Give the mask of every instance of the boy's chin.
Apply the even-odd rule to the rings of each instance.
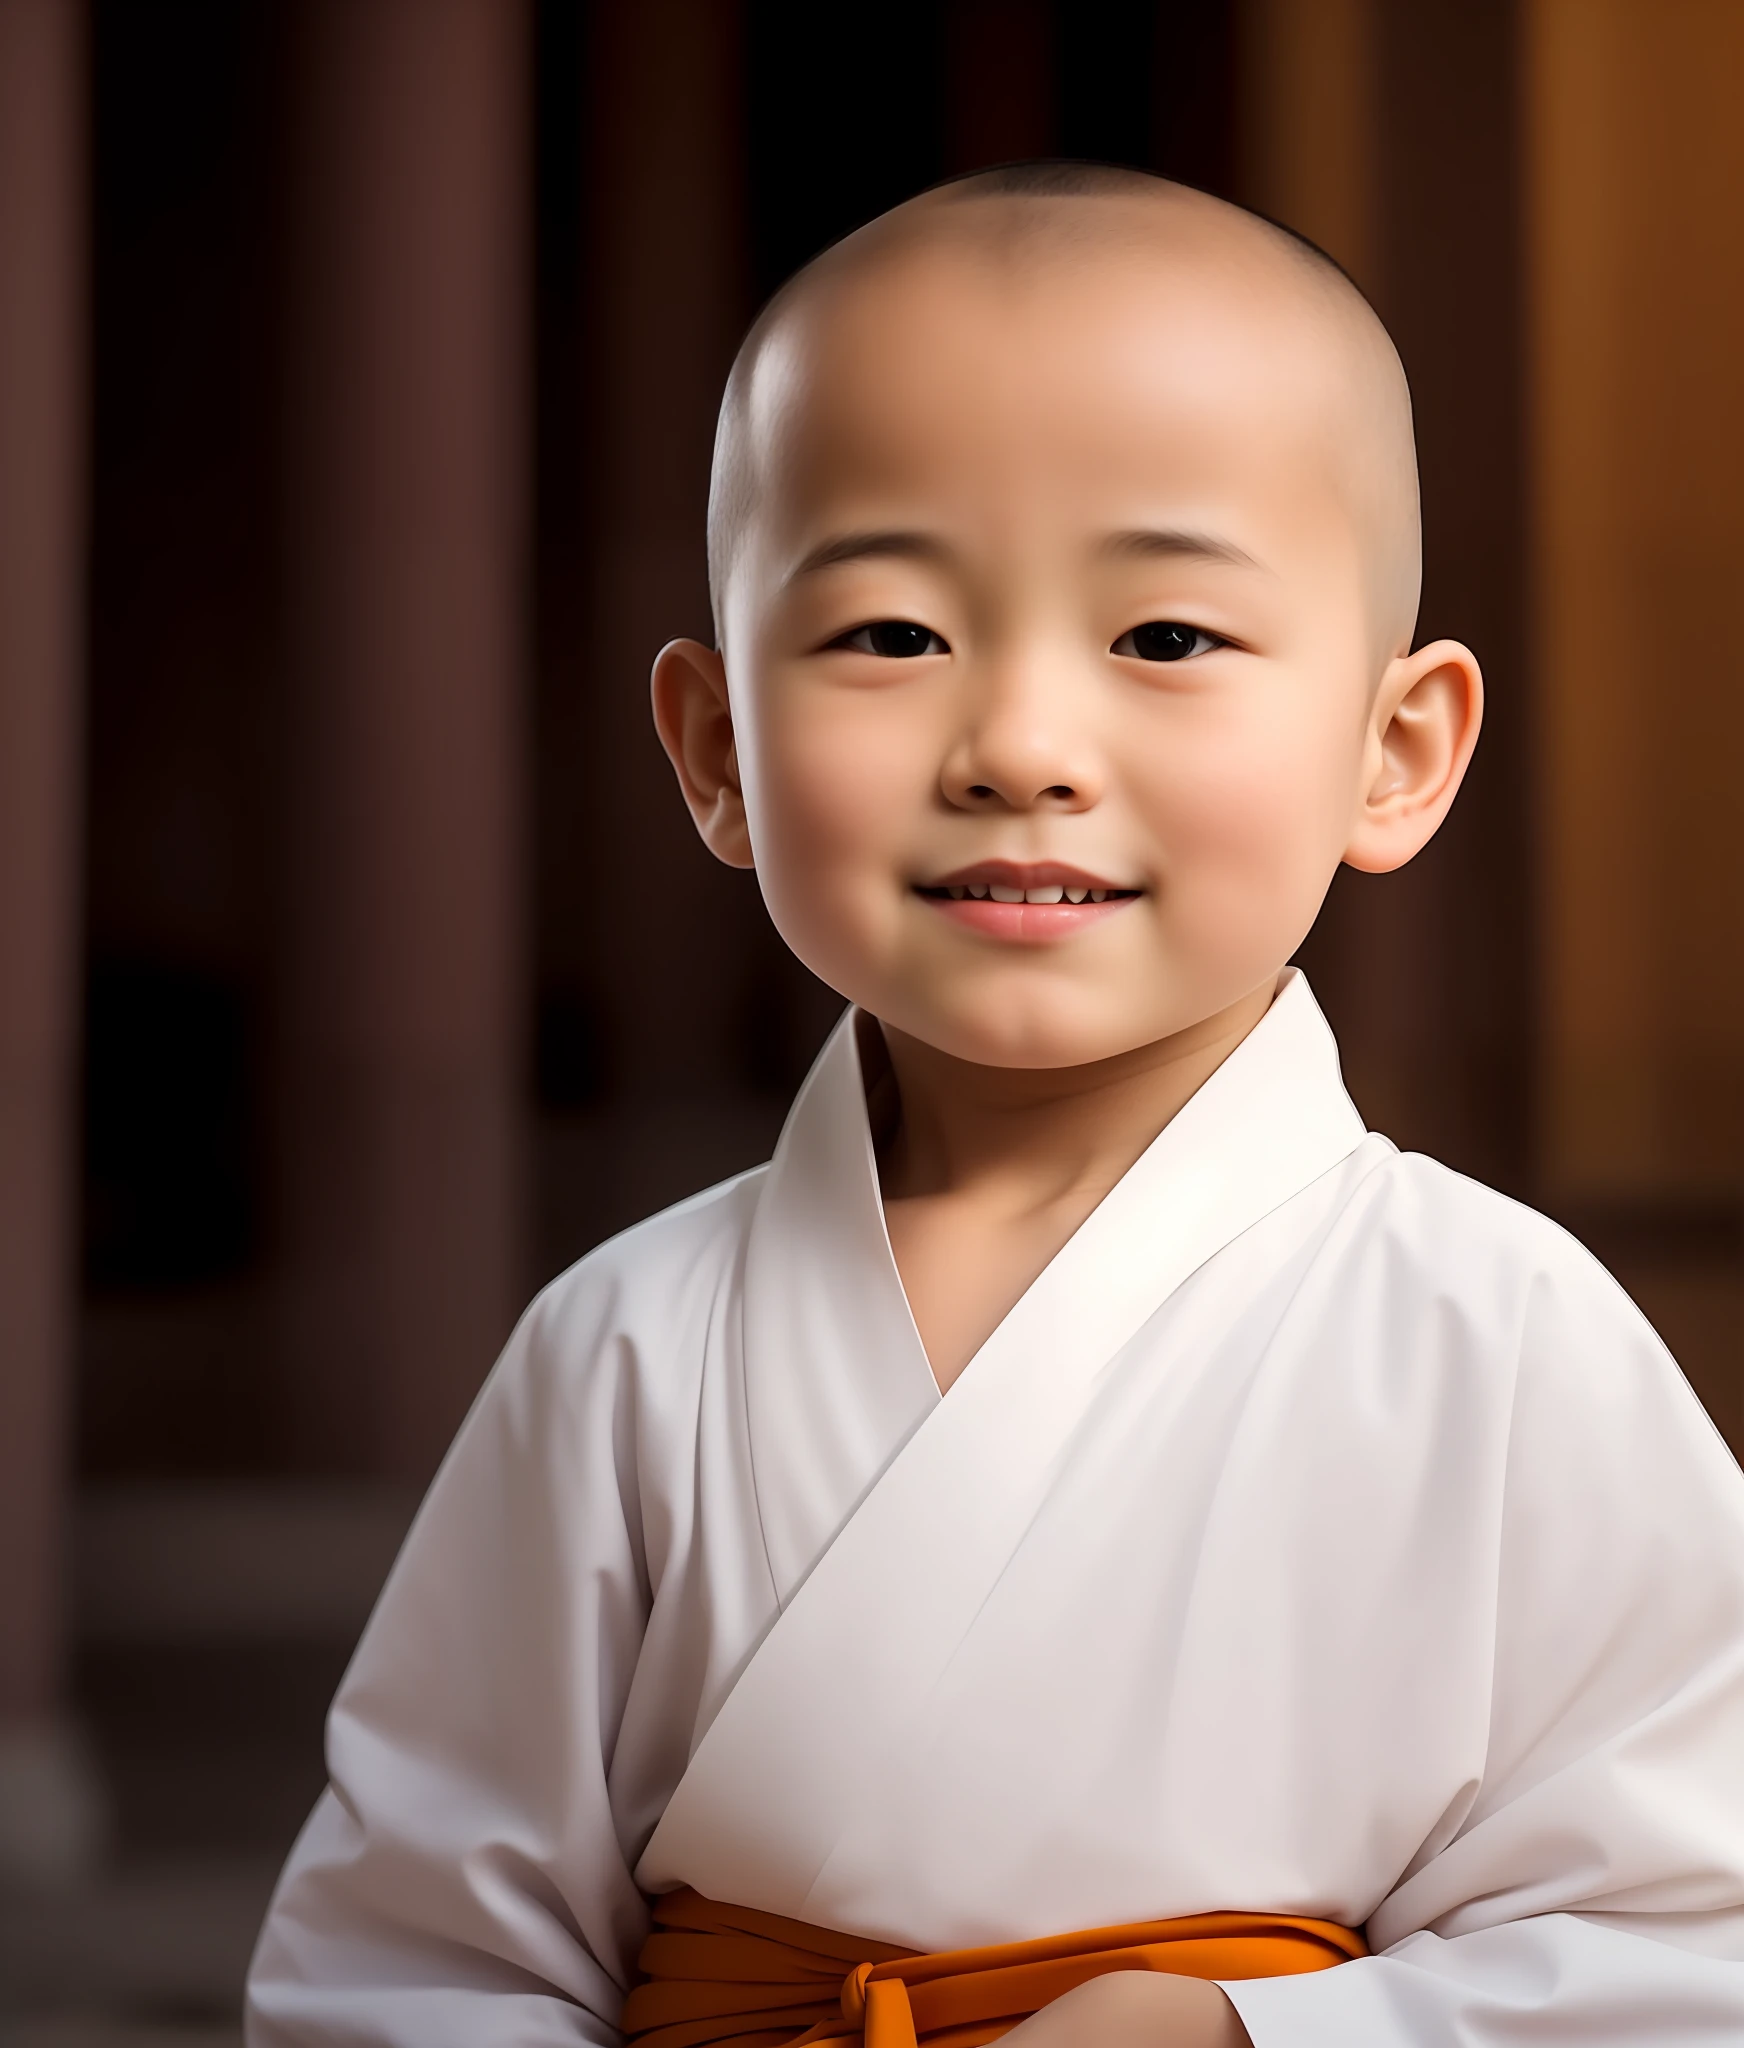
[[[1014,1069],[1055,1070],[1090,1066],[1123,1055],[1169,1034],[1169,1027],[1137,1014],[1126,1015],[1104,995],[1062,1001],[1059,991],[1027,1003],[1004,990],[935,1005],[921,1004],[885,1019],[908,1035],[955,1059],[979,1066]]]

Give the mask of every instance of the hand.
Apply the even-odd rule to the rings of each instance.
[[[1251,2039],[1232,2004],[1216,1984],[1197,1979],[1143,1971],[1120,1971],[1098,1977],[1057,1999],[1004,2036],[1001,2048],[1252,2048]]]

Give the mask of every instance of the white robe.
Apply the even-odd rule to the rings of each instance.
[[[1528,1210],[1363,1131],[1305,981],[1288,979],[1265,1020],[1167,1127],[940,1398],[887,1248],[852,1024],[821,1054],[771,1162],[600,1247],[530,1308],[433,1486],[331,1713],[331,1782],[283,1876],[251,1973],[250,2043],[489,2048],[611,2041],[654,1891],[674,1887],[928,1950],[1223,1908],[1283,1911],[1365,1926],[1376,1956],[1319,1974],[1229,1987],[1258,2048],[1502,2048],[1556,2042],[1679,2048],[1744,2041],[1744,1480],[1661,1344],[1611,1279],[1563,1232]]]

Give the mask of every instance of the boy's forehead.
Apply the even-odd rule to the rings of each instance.
[[[1389,640],[1409,632],[1417,581],[1416,483],[1408,391],[1390,342],[1369,308],[1332,267],[1268,224],[1221,203],[1159,185],[1163,197],[1099,195],[1066,201],[928,196],[877,222],[816,263],[774,306],[746,345],[724,404],[711,513],[711,565],[718,595],[747,528],[788,541],[842,490],[908,487],[1047,489],[1063,475],[1089,490],[1174,482],[1259,499],[1331,494],[1361,529]]]
[[[745,430],[760,470],[762,513],[778,521],[821,491],[873,476],[941,470],[960,476],[966,464],[1007,476],[1068,467],[1081,479],[1115,478],[1168,452],[1176,469],[1234,471],[1261,456],[1276,478],[1319,462],[1345,408],[1336,354],[1312,305],[1292,320],[1259,279],[1189,255],[1165,261],[1142,249],[1068,247],[1020,264],[946,241],[898,249],[819,289],[765,345],[746,396]]]

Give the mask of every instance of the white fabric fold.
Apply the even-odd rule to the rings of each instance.
[[[1188,1276],[1244,1231],[1355,1152],[1365,1132],[1341,1085],[1333,1041],[1299,974],[1291,973],[1266,1018],[1154,1141],[995,1330],[943,1400],[936,1399],[868,1497],[853,1505],[874,1458],[820,1460],[857,1390],[931,1382],[885,1238],[852,1020],[845,1020],[821,1060],[764,1189],[747,1259],[745,1370],[758,1495],[778,1586],[792,1582],[819,1551],[811,1576],[743,1673],[668,1806],[637,1874],[651,1891],[688,1881],[707,1894],[800,1917],[851,1806],[916,1717],[1031,1520],[1101,1372]],[[909,1402],[891,1409],[885,1447],[907,1434]],[[834,1502],[818,1477],[847,1475]],[[813,1506],[809,1528],[794,1507]]]
[[[1539,1216],[1361,1131],[1307,983],[1292,978],[1249,1039],[1163,1132],[940,1399],[889,1258],[852,1027],[834,1037],[795,1107],[775,1162],[604,1245],[546,1292],[525,1317],[434,1486],[333,1707],[326,1794],[282,1878],[250,1978],[253,2048],[610,2043],[655,1886],[682,1884],[861,1934],[934,1949],[1219,1908],[1294,1911],[1366,1926],[1379,1955],[1319,1976],[1230,1987],[1258,2048],[1523,2048],[1549,2040],[1670,2048],[1744,2039],[1744,1481],[1651,1329],[1581,1248]]]

